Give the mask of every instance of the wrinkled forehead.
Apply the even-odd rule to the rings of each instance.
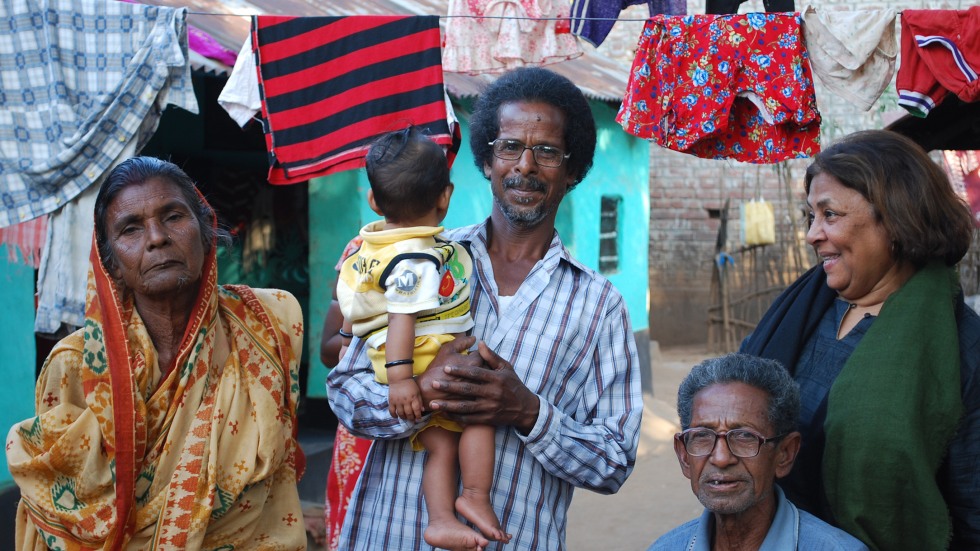
[[[549,103],[541,101],[515,101],[502,104],[498,111],[499,134],[503,134],[505,130],[513,131],[521,129],[536,129],[556,133],[558,137],[563,137],[565,128],[565,117],[563,112],[557,107]]]
[[[162,203],[180,205],[192,211],[198,200],[179,185],[168,178],[155,176],[144,180],[130,182],[122,186],[110,197],[106,206],[108,211],[145,207],[147,202]]]
[[[691,427],[702,426],[712,428],[716,427],[726,429],[742,427],[752,428],[756,430],[765,430],[770,428],[768,411],[769,407],[769,396],[767,392],[754,386],[740,382],[713,383],[699,391],[693,397]]]

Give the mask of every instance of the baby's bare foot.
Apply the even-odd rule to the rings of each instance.
[[[430,545],[437,548],[455,551],[482,551],[489,544],[488,540],[475,531],[455,519],[450,520],[430,522],[424,532],[424,539]]]
[[[464,489],[460,496],[456,500],[455,505],[457,512],[476,526],[487,539],[508,543],[513,536],[504,532],[491,505],[487,495],[468,491]]]

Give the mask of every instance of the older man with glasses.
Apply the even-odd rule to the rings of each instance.
[[[683,431],[675,435],[674,446],[683,474],[690,480],[693,491],[705,508],[703,515],[660,537],[648,551],[675,550],[702,551],[736,549],[744,551],[823,550],[867,550],[866,546],[855,538],[796,508],[775,484],[775,480],[789,474],[800,447],[801,437],[796,428],[800,404],[798,385],[779,362],[743,354],[731,354],[705,361],[695,366],[679,387],[677,407]]]

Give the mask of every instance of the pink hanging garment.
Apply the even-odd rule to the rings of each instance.
[[[40,264],[41,253],[46,241],[48,223],[48,215],[43,215],[33,219],[6,227],[0,228],[0,245],[6,245],[9,263],[23,262],[37,269]]]
[[[500,73],[510,69],[530,65],[546,65],[579,57],[583,53],[575,38],[569,31],[569,5],[558,0],[450,0],[443,52],[443,67],[445,71],[470,74],[489,73]]]
[[[944,150],[943,155],[944,167],[954,189],[969,203],[976,227],[980,227],[980,151],[966,150]]]

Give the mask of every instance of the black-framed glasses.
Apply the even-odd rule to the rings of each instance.
[[[570,153],[564,153],[561,149],[546,145],[537,145],[530,147],[518,140],[504,139],[499,138],[487,144],[491,145],[494,156],[503,160],[513,161],[517,160],[523,155],[524,151],[530,149],[534,159],[537,164],[545,167],[558,167],[562,164],[563,160],[570,157]]]
[[[764,437],[756,432],[746,429],[734,429],[729,431],[717,432],[707,428],[698,427],[688,429],[674,436],[684,444],[685,449],[690,456],[700,457],[710,455],[714,449],[718,438],[725,437],[730,452],[735,456],[742,458],[749,458],[757,456],[762,445],[782,439],[786,434],[779,435],[769,438]]]

